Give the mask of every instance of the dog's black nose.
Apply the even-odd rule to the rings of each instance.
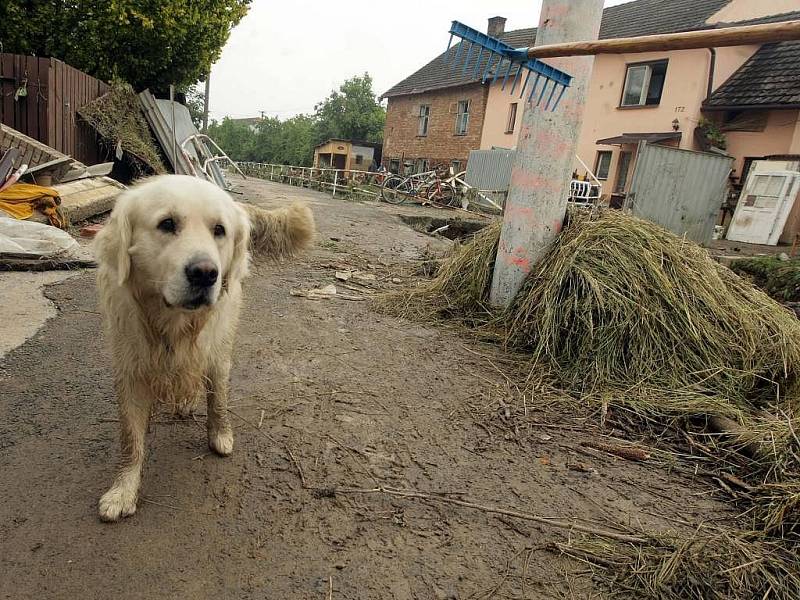
[[[218,276],[218,270],[212,262],[207,260],[201,260],[189,264],[185,268],[185,273],[188,281],[193,287],[206,288],[213,286],[217,280]]]

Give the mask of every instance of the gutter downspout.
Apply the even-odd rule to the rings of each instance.
[[[713,48],[709,48],[710,56],[710,61],[708,78],[707,87],[707,93],[706,100],[710,99],[713,92],[716,62],[716,49],[712,47]]]

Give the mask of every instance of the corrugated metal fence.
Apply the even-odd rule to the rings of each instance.
[[[109,91],[109,85],[56,59],[2,53],[0,57],[0,122],[59,151],[87,164],[97,163],[101,159],[99,147],[95,133],[77,114],[77,110]]]
[[[708,244],[712,239],[714,226],[719,216],[719,211],[725,197],[728,179],[734,158],[710,153],[698,152],[642,143],[637,156],[634,174],[626,204],[634,214],[658,224],[675,233],[702,244]]]
[[[513,150],[476,150],[470,152],[465,179],[470,186],[480,190],[499,204],[503,206],[507,195],[515,153]]]

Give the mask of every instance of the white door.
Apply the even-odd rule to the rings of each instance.
[[[800,187],[800,173],[788,171],[774,171],[763,173],[754,173],[749,177],[745,188],[740,198],[727,235],[727,240],[776,246],[782,233]]]

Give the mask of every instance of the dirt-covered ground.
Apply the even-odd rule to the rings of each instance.
[[[236,440],[234,455],[224,460],[207,452],[203,411],[192,421],[159,416],[149,436],[150,450],[137,515],[117,524],[100,523],[95,504],[113,477],[117,452],[117,427],[109,361],[101,342],[92,271],[82,272],[45,290],[59,310],[34,337],[0,359],[0,598],[197,598],[442,600],[446,599],[603,597],[604,589],[589,576],[587,565],[558,555],[553,546],[576,532],[465,506],[373,493],[333,493],[333,488],[390,488],[446,495],[450,499],[608,528],[621,524],[662,530],[687,527],[722,515],[712,488],[669,469],[659,454],[639,464],[584,446],[621,432],[599,426],[599,411],[562,402],[547,394],[509,394],[512,365],[500,349],[478,342],[460,330],[410,322],[378,313],[367,299],[375,292],[412,284],[422,255],[446,250],[450,242],[414,231],[397,214],[451,215],[442,211],[343,201],[315,192],[251,180],[241,185],[242,199],[273,207],[299,198],[311,202],[320,230],[315,249],[299,260],[282,265],[257,264],[248,282],[231,383]],[[331,284],[337,285],[338,297],[322,301],[304,298],[302,292]],[[0,297],[11,281],[0,273]],[[336,271],[351,273],[347,282],[336,278]]]

